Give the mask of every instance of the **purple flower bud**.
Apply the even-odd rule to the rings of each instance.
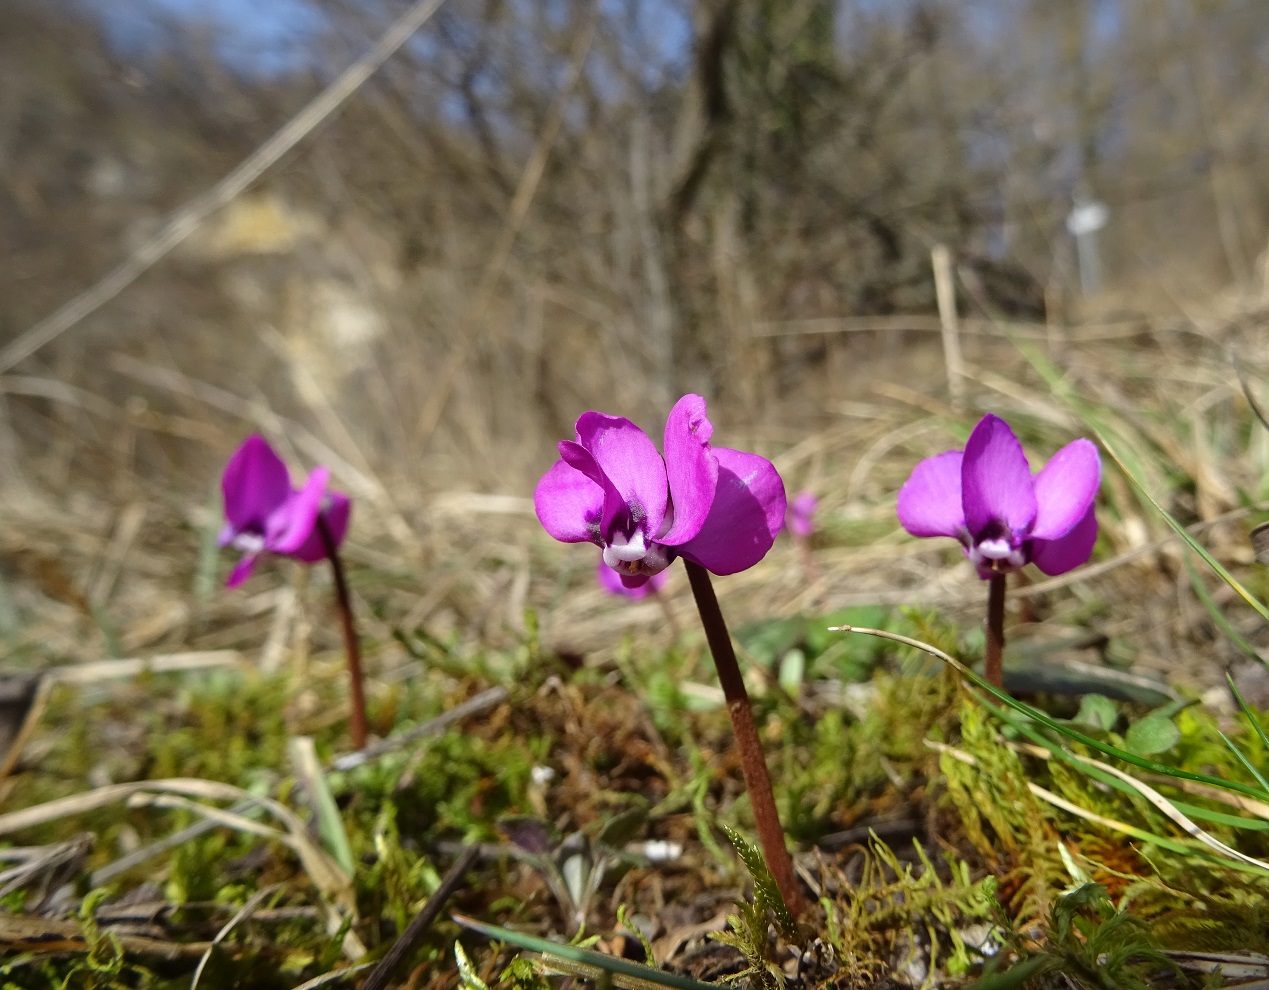
[[[260,554],[268,552],[311,563],[325,559],[326,550],[317,525],[320,514],[337,548],[342,542],[347,530],[351,506],[348,497],[339,491],[326,491],[330,473],[326,467],[316,467],[300,490],[291,488],[287,466],[263,437],[253,434],[246,439],[227,463],[222,479],[223,503],[227,521],[219,537],[220,546],[231,546],[244,554],[227,579],[228,587],[237,586],[249,577]]]

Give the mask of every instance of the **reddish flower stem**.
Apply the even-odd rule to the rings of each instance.
[[[792,861],[787,848],[749,699],[727,628],[706,569],[700,565],[684,560],[697,606],[724,693],[759,839],[767,865],[790,911],[796,919],[806,906],[795,878]]]
[[[359,643],[347,585],[343,568],[336,543],[325,518],[319,513],[316,524],[333,571],[337,606],[340,614],[345,644],[350,684],[351,709],[349,723],[349,729],[354,749],[361,750],[366,746],[368,734]]]
[[[992,685],[1003,689],[1003,666],[1006,575],[998,574],[990,577],[987,614],[985,654],[984,659],[984,676]]]

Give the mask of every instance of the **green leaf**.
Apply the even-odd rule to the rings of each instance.
[[[305,736],[292,737],[288,744],[288,751],[297,776],[304,784],[318,821],[318,832],[327,850],[350,877],[356,876],[356,865],[342,817],[328,784],[325,773],[316,754],[313,738]]]
[[[1132,724],[1127,730],[1124,741],[1128,750],[1141,756],[1153,756],[1172,748],[1181,739],[1181,733],[1173,721],[1165,716],[1153,713]]]
[[[454,951],[457,968],[459,972],[459,985],[462,990],[488,990],[488,986],[479,976],[475,970],[460,943],[456,941],[454,945]]]
[[[1079,710],[1073,721],[1077,724],[1102,733],[1108,732],[1113,726],[1118,717],[1118,713],[1113,702],[1104,695],[1096,694],[1088,694],[1082,698]]]
[[[637,836],[647,820],[647,810],[641,806],[629,809],[613,817],[604,825],[597,838],[597,843],[611,850],[620,851]]]
[[[778,683],[790,696],[795,698],[800,695],[805,677],[806,663],[806,657],[802,649],[794,648],[785,653],[779,663]]]
[[[593,979],[604,973],[611,974],[615,985],[632,988],[653,986],[670,987],[676,990],[718,990],[718,984],[710,984],[675,974],[665,972],[620,958],[562,943],[555,942],[481,922],[466,916],[455,914],[452,919],[462,926],[485,935],[491,939],[514,945],[526,950],[540,953],[548,965]]]

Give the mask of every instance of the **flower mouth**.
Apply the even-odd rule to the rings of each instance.
[[[263,551],[265,547],[265,540],[262,534],[251,532],[243,531],[234,535],[229,545],[234,549],[245,554],[257,554]]]
[[[628,576],[651,576],[659,573],[669,566],[670,558],[668,550],[659,544],[647,542],[642,531],[637,529],[628,537],[623,538],[618,534],[612,543],[603,548],[603,560],[606,565],[618,573]]]

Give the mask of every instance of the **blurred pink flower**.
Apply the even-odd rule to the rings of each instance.
[[[326,467],[316,467],[300,490],[292,489],[286,465],[264,438],[257,434],[248,437],[231,457],[222,476],[223,503],[227,521],[219,537],[220,545],[238,549],[243,555],[226,580],[229,587],[237,586],[249,577],[260,554],[268,552],[311,563],[326,559],[327,552],[316,523],[321,515],[337,548],[346,534],[351,507],[348,497],[339,491],[326,492],[330,473]]]
[[[818,498],[810,491],[803,491],[789,501],[785,518],[785,526],[793,537],[800,539],[809,538],[815,530],[814,517],[818,504]]]

